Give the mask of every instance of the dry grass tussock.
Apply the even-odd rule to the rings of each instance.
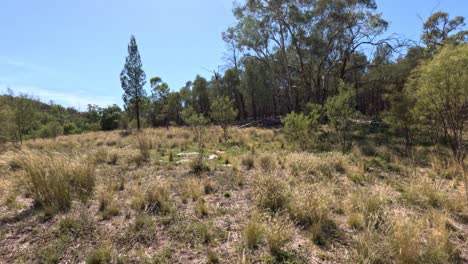
[[[37,151],[29,150],[24,150],[18,154],[18,160],[29,185],[32,194],[36,201],[45,207],[52,207],[63,212],[69,209],[74,198],[78,198],[84,202],[92,195],[95,183],[94,165],[85,157],[73,156],[56,153],[42,154]]]

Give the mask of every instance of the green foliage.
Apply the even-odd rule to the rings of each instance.
[[[356,104],[355,99],[355,92],[352,87],[352,86],[341,81],[339,85],[339,90],[338,94],[334,96],[327,99],[325,106],[327,115],[331,125],[340,136],[341,143],[342,147],[342,151],[345,152],[347,147],[348,142],[347,142],[349,130],[350,130],[353,124],[352,118],[356,117],[357,113],[355,109]]]
[[[448,46],[442,49],[432,60],[418,68],[413,77],[413,80],[408,84],[414,93],[415,98],[417,98],[414,113],[418,118],[421,124],[431,127],[436,126],[446,137],[456,159],[462,161],[465,155],[465,150],[463,140],[463,136],[468,115],[467,107],[468,103],[468,70],[468,44],[454,46]]]
[[[211,118],[216,122],[220,124],[223,130],[224,138],[226,142],[228,138],[228,126],[230,122],[234,121],[238,113],[233,107],[233,101],[228,98],[230,97],[225,96],[216,99],[212,102],[211,109]]]
[[[43,138],[55,138],[58,136],[63,134],[64,132],[63,126],[61,126],[59,122],[55,121],[53,121],[43,126],[39,132],[39,136]]]
[[[78,127],[77,127],[75,123],[67,122],[63,125],[63,131],[64,135],[67,135],[76,134],[80,132]]]
[[[121,117],[122,111],[119,106],[114,104],[114,105],[110,106],[106,108],[102,109],[102,116],[100,120],[101,129],[104,130],[114,130],[118,128]]]
[[[301,148],[305,150],[309,148],[312,137],[312,126],[315,124],[312,118],[302,113],[298,114],[293,112],[289,114],[282,120],[284,124],[284,129],[283,129],[286,139]]]
[[[127,110],[131,110],[135,115],[137,122],[137,127],[139,131],[141,127],[140,120],[140,115],[142,111],[143,100],[147,94],[143,88],[146,82],[146,77],[145,73],[142,68],[141,58],[139,53],[137,44],[134,36],[132,34],[128,48],[128,55],[125,62],[124,68],[120,75],[121,86],[124,91],[123,100],[125,104]]]
[[[203,156],[205,149],[205,136],[206,132],[205,125],[208,124],[208,119],[202,114],[196,113],[192,107],[187,107],[182,113],[182,118],[191,128],[194,134],[198,147],[199,154],[193,165],[194,171],[198,172],[200,168],[202,169],[207,167],[203,164]]]
[[[407,94],[407,90],[404,90],[400,92],[397,91],[387,96],[390,106],[388,110],[384,114],[384,120],[391,130],[398,135],[403,136],[405,139],[406,152],[409,154],[409,149],[412,144],[413,139],[416,128],[416,121],[412,111],[415,101],[411,95]]]

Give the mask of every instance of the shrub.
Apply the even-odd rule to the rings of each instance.
[[[298,114],[294,112],[289,114],[282,120],[284,124],[284,134],[287,140],[292,143],[296,146],[306,151],[309,148],[312,136],[311,137],[312,132],[311,130],[314,122],[311,118],[303,114],[304,113]]]
[[[325,105],[327,115],[331,125],[339,135],[342,151],[345,152],[349,144],[348,143],[349,131],[352,127],[353,123],[351,119],[356,117],[357,113],[355,109],[356,102],[355,99],[356,94],[352,86],[352,85],[345,83],[341,81],[338,86],[339,92],[337,95],[328,98]]]
[[[49,155],[41,154],[31,151],[26,151],[22,153],[23,157],[21,167],[23,168],[31,187],[34,199],[45,207],[52,207],[60,211],[65,211],[69,209],[73,198],[76,197],[85,202],[92,193],[94,188],[95,182],[94,168],[90,162],[84,162],[78,159],[62,155],[54,154]]]
[[[259,208],[266,209],[275,212],[286,208],[289,202],[289,191],[288,184],[282,179],[278,176],[273,174],[267,174],[265,175],[257,175],[253,182],[252,188],[252,194],[254,199],[256,203]]]

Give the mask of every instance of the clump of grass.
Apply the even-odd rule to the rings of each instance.
[[[291,216],[301,225],[305,228],[309,227],[313,224],[322,222],[328,218],[328,213],[330,210],[330,206],[332,198],[329,190],[326,186],[314,184],[305,184],[299,186],[292,191],[292,197],[288,208]]]
[[[94,156],[93,158],[95,163],[97,164],[101,164],[105,162],[106,162],[107,157],[108,153],[107,149],[103,147],[98,147],[94,152]]]
[[[191,226],[193,232],[195,236],[199,241],[203,243],[208,244],[213,240],[214,236],[212,229],[212,224],[208,222],[202,222],[200,223],[196,223]]]
[[[27,179],[30,185],[35,200],[45,207],[52,207],[59,211],[67,211],[71,206],[72,201],[75,197],[85,201],[92,194],[95,184],[94,168],[91,163],[67,156],[55,154],[46,155],[31,151],[25,151],[23,154],[22,165]]]
[[[165,183],[159,182],[161,183],[156,184],[152,186],[147,189],[144,195],[144,202],[145,210],[155,213],[160,213],[165,214],[171,212],[172,203],[168,185]]]
[[[374,228],[370,228],[365,230],[362,234],[359,234],[356,240],[353,244],[353,259],[354,263],[392,263],[392,253],[388,244],[388,241]]]
[[[185,203],[188,199],[192,199],[192,201],[195,201],[199,199],[205,192],[205,190],[203,184],[201,180],[197,178],[189,178],[185,180],[184,180],[181,185],[181,195]]]
[[[111,218],[120,214],[120,208],[116,205],[113,205],[109,206],[101,212],[101,216],[103,220],[109,220]]]
[[[198,217],[203,218],[208,216],[209,214],[209,207],[208,207],[203,199],[198,199],[198,201],[195,207],[195,212]]]
[[[449,232],[447,228],[445,215],[435,212],[423,217],[411,215],[406,215],[401,213],[394,215],[391,220],[388,239],[392,254],[398,263],[448,263],[457,258],[459,252],[455,250],[449,239]]]
[[[150,137],[147,135],[143,133],[140,133],[136,135],[135,139],[135,143],[141,155],[145,161],[148,161],[150,158],[150,152],[153,147],[153,143]]]
[[[276,159],[274,155],[270,154],[263,154],[259,159],[260,168],[261,168],[263,172],[268,173],[273,171],[276,169],[277,165]]]
[[[292,240],[293,236],[293,227],[289,220],[289,219],[281,217],[275,216],[277,217],[271,217],[267,225],[269,226],[266,230],[265,236],[269,251],[274,258],[281,258],[284,254],[286,248]]]
[[[107,153],[106,163],[110,165],[116,165],[119,158],[119,154],[115,151],[111,151]]]
[[[143,242],[149,242],[153,240],[155,236],[155,226],[156,224],[154,220],[149,216],[145,214],[140,214],[142,215],[137,215],[132,225],[131,226],[130,234],[138,241]]]
[[[214,251],[209,249],[207,253],[207,263],[212,264],[216,264],[220,263],[219,255]]]
[[[374,223],[379,224],[382,217],[383,211],[385,206],[390,200],[390,196],[386,193],[386,189],[378,188],[377,189],[367,190],[358,190],[352,193],[350,197],[348,206],[349,206],[350,217],[352,217],[355,219],[348,218],[348,222],[354,225],[356,225],[351,227],[355,228],[362,225],[366,226],[370,223]],[[359,219],[365,221],[361,224],[358,223]]]
[[[245,246],[249,249],[256,249],[261,243],[264,237],[265,233],[265,228],[263,224],[256,218],[255,218],[251,220],[244,226],[243,231],[243,238]]]
[[[313,181],[319,179],[328,179],[333,177],[337,174],[345,171],[343,156],[335,153],[322,155],[310,154],[295,153],[287,156],[287,163],[293,176],[304,178],[302,179],[309,181]]]
[[[83,226],[82,225],[81,221],[78,220],[74,218],[68,217],[61,219],[58,224],[58,231],[60,235],[60,236],[64,236],[77,237],[82,231]]]
[[[299,186],[293,190],[291,202],[288,207],[289,212],[291,216],[302,228],[307,229],[312,238],[313,241],[320,245],[325,245],[331,238],[335,238],[338,234],[336,224],[329,218],[329,211],[331,211],[331,204],[333,199],[332,192],[329,187],[322,184],[305,184]]]
[[[364,215],[361,213],[351,213],[348,218],[347,222],[350,227],[354,229],[360,230],[364,228],[365,224],[365,222]]]
[[[255,166],[255,160],[253,154],[248,154],[244,156],[243,155],[241,162],[244,167],[248,170],[250,170],[254,168]]]
[[[98,209],[101,212],[105,210],[112,202],[113,197],[112,196],[112,192],[106,191],[102,190],[104,191],[99,192],[98,199],[99,204]]]
[[[438,208],[443,207],[446,203],[447,198],[445,194],[442,190],[442,183],[436,184],[430,182],[430,180],[422,177],[420,177],[407,185],[402,194],[402,199],[408,203],[414,205],[420,206],[426,208],[431,207]]]
[[[203,159],[203,158],[200,154],[200,157],[195,158],[190,164],[190,166],[192,173],[196,174],[200,174],[204,172],[210,171],[210,169],[209,167]]]
[[[266,174],[264,175],[257,175],[253,181],[252,190],[252,195],[256,203],[259,208],[269,210],[273,212],[277,212],[281,210],[286,209],[290,200],[289,186],[286,181],[281,178],[275,174]]]
[[[99,248],[93,250],[88,256],[86,260],[86,264],[103,264],[110,263],[111,259],[112,249],[108,246],[101,245]]]

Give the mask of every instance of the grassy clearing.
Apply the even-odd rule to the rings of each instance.
[[[298,152],[286,143],[280,130],[247,129],[231,129],[229,141],[219,140],[222,132],[216,128],[206,128],[203,162],[209,169],[195,173],[191,164],[199,158],[190,130],[183,128],[147,129],[140,133],[124,135],[118,132],[102,132],[45,140],[27,141],[24,149],[11,148],[0,154],[0,251],[0,262],[49,263],[65,262],[104,263],[274,263],[462,263],[467,261],[468,213],[460,172],[443,156],[436,156],[426,148],[420,146],[415,150],[420,159],[416,161],[400,156],[398,146],[356,142],[348,154],[332,150],[327,142],[327,152],[314,153]]]

